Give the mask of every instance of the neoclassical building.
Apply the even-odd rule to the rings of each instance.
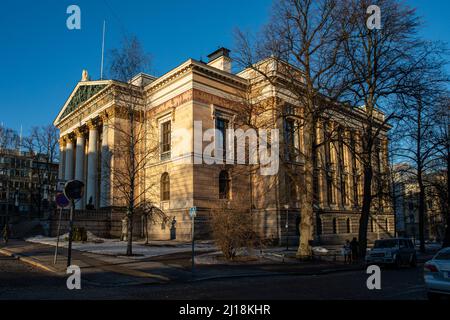
[[[208,222],[212,209],[220,207],[224,203],[252,213],[256,230],[262,237],[284,242],[287,234],[293,243],[298,239],[298,224],[302,215],[302,183],[305,160],[301,156],[305,134],[292,115],[302,110],[298,101],[248,70],[233,74],[228,49],[221,48],[209,55],[209,63],[190,59],[158,78],[142,73],[137,75],[127,83],[111,80],[90,81],[85,72],[53,123],[60,129],[61,162],[59,176],[62,181],[76,179],[86,182],[85,197],[76,204],[80,214],[87,215],[100,211],[107,212],[110,221],[104,225],[116,237],[124,211],[119,209],[124,206],[117,196],[115,169],[119,164],[111,150],[125,138],[115,130],[119,124],[127,123],[126,109],[128,89],[132,87],[136,109],[140,116],[135,120],[145,128],[146,140],[138,146],[149,159],[142,168],[136,183],[139,195],[163,212],[170,219],[149,222],[150,237],[162,239],[190,239],[191,221],[188,208],[197,207],[196,236],[206,238],[210,236]],[[340,243],[357,235],[362,198],[362,165],[352,153],[350,145],[357,150],[361,145],[360,122],[365,120],[360,111],[342,107],[338,116],[332,114],[318,124],[316,138],[319,143],[314,179],[315,203],[314,235],[317,241],[323,243]],[[209,164],[198,160],[209,143],[201,137],[210,128],[225,134],[227,129],[249,128],[253,125],[279,130],[280,152],[277,174],[261,175],[255,166],[229,162]],[[389,200],[383,195],[375,199],[369,227],[369,239],[386,237],[394,234],[394,218]],[[376,150],[374,189],[387,191],[388,157],[387,126],[383,126]],[[245,122],[250,105],[265,109],[252,123]],[[224,141],[215,138],[217,150],[223,145]],[[195,129],[201,121],[200,141]],[[329,139],[331,131],[337,133],[336,139]],[[137,230],[144,228],[137,219]],[[292,175],[299,177],[295,184],[292,180]],[[380,112],[380,124],[384,118]],[[150,154],[144,150],[155,150]]]

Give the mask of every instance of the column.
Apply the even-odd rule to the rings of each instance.
[[[109,148],[109,138],[108,140],[109,132],[109,120],[106,114],[102,116],[103,129],[102,127],[102,134],[101,157],[101,178],[100,201],[100,207],[107,207],[111,206],[110,195],[110,184],[111,178],[110,174],[111,162],[111,152]]]
[[[326,161],[324,141],[324,130],[322,121],[317,122],[316,135],[316,142],[319,146],[317,149],[317,153],[318,185],[318,189],[319,195],[318,193],[319,204],[321,208],[327,207],[328,203],[326,185]]]
[[[299,110],[301,120],[299,124],[299,143],[300,161],[303,162],[304,162],[305,158],[305,134],[304,125],[305,127],[304,112],[304,108],[301,108],[300,111]]]
[[[356,131],[355,136],[355,141],[356,155],[359,155],[358,156],[356,160],[356,168],[358,179],[357,186],[358,200],[358,204],[361,208],[362,205],[363,195],[363,182],[364,184],[363,175],[363,168],[362,164],[361,159],[363,155],[363,151],[361,137],[361,133]]]
[[[85,151],[85,134],[83,128],[79,128],[75,130],[76,138],[77,136],[76,143],[76,156],[75,175],[75,179],[84,182],[84,173]],[[84,203],[83,199],[80,199],[80,200],[76,202],[76,209],[79,210],[83,209],[84,205]]]
[[[65,138],[66,143],[65,152],[65,159],[64,174],[64,178],[66,181],[71,180],[73,179],[74,167],[73,159],[74,157],[74,152],[73,137],[72,135]]]
[[[352,169],[353,157],[351,148],[349,147],[351,143],[351,134],[349,130],[345,128],[344,135],[344,143],[343,147],[344,151],[344,165],[345,169],[344,172],[345,176],[346,192],[346,204],[345,204],[347,208],[351,208],[353,205],[353,178]]]
[[[330,145],[330,155],[332,166],[331,164],[332,170],[332,186],[333,198],[334,198],[333,204],[338,207],[341,202],[339,188],[340,190],[339,183],[339,173],[338,169],[339,165],[338,152],[337,148],[338,142],[334,140],[336,140],[336,128],[334,123],[331,123],[331,128],[332,135]]]
[[[65,152],[66,142],[63,136],[59,140],[60,155],[59,159],[58,174],[58,180],[62,181],[63,179],[64,181],[64,175],[65,157]]]
[[[97,158],[98,156],[97,151],[98,137],[97,122],[93,120],[88,121],[89,134],[88,153],[87,176],[86,199],[88,205],[96,207],[97,201],[96,193],[97,177]]]
[[[391,200],[388,195],[389,193],[389,188],[391,187],[389,177],[391,173],[389,166],[389,142],[387,138],[382,138],[381,143],[381,169],[383,180],[382,178],[383,198],[383,202],[382,204],[385,209],[384,211],[388,213],[392,213],[393,209]]]

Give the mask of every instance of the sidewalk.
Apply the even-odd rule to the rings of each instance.
[[[128,259],[104,256],[80,252],[76,250],[72,250],[72,265],[76,265],[80,267],[83,277],[83,281],[93,284],[117,286],[124,285],[143,284],[164,283],[170,280],[170,279],[160,274],[141,271],[139,269],[127,267]],[[5,248],[4,244],[0,246],[0,254],[14,257],[23,262],[45,271],[52,273],[58,277],[66,277],[67,257],[67,249],[60,248],[56,266],[53,262],[54,258],[55,247],[43,244],[31,243],[20,240],[11,240]],[[154,263],[151,267],[156,270],[165,266],[160,263]]]
[[[187,242],[173,241],[155,240],[146,245],[144,241],[133,241],[133,259],[137,260],[146,258],[191,251],[191,243]],[[115,239],[108,239],[92,237],[88,242],[72,242],[72,249],[83,252],[102,255],[117,256],[123,256],[126,251],[126,242]],[[57,239],[53,237],[36,236],[25,239],[26,242],[56,246]],[[201,252],[206,252],[217,249],[211,241],[196,241],[196,251]],[[59,248],[68,248],[67,234],[60,236]]]
[[[292,258],[283,262],[279,262],[256,264],[201,265],[195,266],[194,273],[191,268],[191,259],[190,252],[182,251],[168,254],[137,259],[131,257],[96,254],[72,250],[72,264],[81,267],[83,281],[92,285],[113,287],[148,284],[163,284],[173,282],[187,282],[239,277],[285,275],[314,275],[362,269],[360,265],[348,265],[326,261],[308,261],[302,262]],[[57,265],[53,264],[54,253],[55,247],[47,244],[32,243],[20,240],[12,240],[7,247],[0,245],[0,254],[14,256],[23,262],[51,273],[59,277],[66,277],[67,250],[61,247]]]

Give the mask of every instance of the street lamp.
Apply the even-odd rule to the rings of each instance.
[[[286,220],[285,224],[286,236],[286,251],[290,250],[289,249],[289,235],[288,231],[289,225],[289,205],[287,204],[283,206],[286,211]]]
[[[410,216],[410,221],[412,229],[411,232],[412,230],[414,244],[415,246],[416,238],[416,234],[415,221],[415,217],[412,213]]]

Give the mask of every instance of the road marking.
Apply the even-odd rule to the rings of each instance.
[[[417,285],[415,286],[409,287],[405,290],[402,291],[402,292],[389,295],[385,296],[388,298],[399,297],[399,296],[410,295],[410,294],[422,292],[424,295],[426,291],[426,290],[424,285]]]

